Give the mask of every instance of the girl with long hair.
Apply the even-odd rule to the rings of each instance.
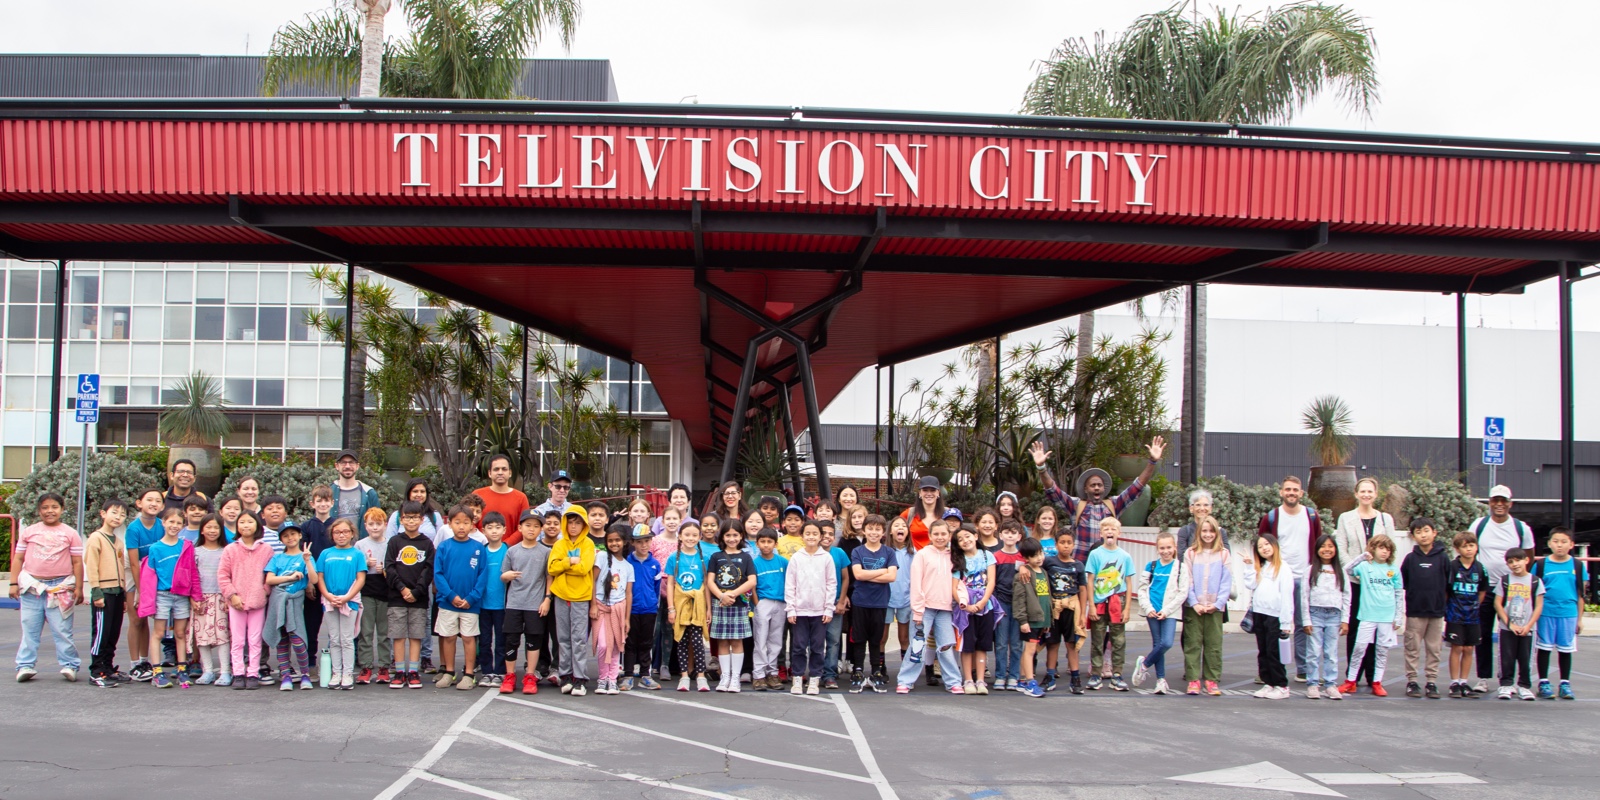
[[[1255,693],[1255,697],[1267,699],[1287,699],[1290,695],[1287,676],[1280,642],[1293,636],[1295,581],[1291,570],[1283,564],[1277,538],[1271,534],[1258,534],[1253,550],[1252,569],[1246,572],[1246,587],[1251,590],[1250,618],[1258,650],[1258,672],[1265,685]]]

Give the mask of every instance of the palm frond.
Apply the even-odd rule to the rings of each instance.
[[[331,8],[309,14],[303,21],[287,23],[274,33],[264,69],[262,90],[266,96],[275,96],[296,83],[331,84],[347,92],[359,78],[361,53],[361,19],[353,8]]]

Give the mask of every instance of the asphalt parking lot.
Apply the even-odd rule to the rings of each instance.
[[[110,690],[60,680],[46,644],[39,679],[29,684],[0,681],[0,798],[96,796],[246,798],[293,795],[333,798],[609,798],[618,796],[749,798],[972,798],[1504,798],[1552,795],[1600,797],[1599,750],[1588,736],[1600,722],[1600,657],[1580,651],[1574,683],[1579,701],[1504,702],[1358,697],[1339,702],[1253,699],[1254,640],[1234,634],[1226,641],[1223,698],[1100,693],[1032,699],[1013,692],[962,698],[922,688],[910,695],[840,694],[795,698],[786,693],[682,694],[671,691],[571,698],[552,692],[502,697],[490,690],[357,688],[353,691],[240,692],[204,687],[161,691],[140,683]],[[0,611],[0,652],[11,658],[19,629],[15,610]],[[1129,633],[1130,654],[1147,641],[1143,633]]]

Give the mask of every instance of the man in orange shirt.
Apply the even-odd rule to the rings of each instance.
[[[511,486],[512,469],[509,457],[504,455],[495,455],[490,458],[488,473],[491,482],[489,486],[477,489],[473,493],[482,499],[485,506],[484,513],[499,511],[507,520],[519,520],[523,511],[531,508],[527,496],[521,491]],[[520,530],[511,529],[503,541],[509,547],[521,542]]]

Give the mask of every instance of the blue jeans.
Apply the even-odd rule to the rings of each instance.
[[[825,656],[822,676],[824,680],[836,680],[841,652],[842,626],[845,615],[836,613],[826,627],[826,637]]]
[[[933,641],[928,645],[934,652],[924,649],[922,663],[903,659],[896,679],[899,686],[914,686],[924,667],[930,664],[933,657],[937,658],[946,690],[962,685],[959,660],[955,647],[955,635],[951,611],[927,609],[924,614],[923,628],[926,635],[932,635]]]
[[[995,628],[995,655],[993,669],[995,682],[999,682],[1007,679],[1020,680],[1020,665],[1022,650],[1020,623],[1014,615],[1007,614]]]
[[[1143,658],[1143,663],[1152,670],[1158,679],[1166,679],[1165,663],[1165,654],[1173,645],[1178,620],[1173,618],[1157,619],[1147,618],[1153,647]]]
[[[1294,606],[1292,635],[1296,676],[1306,676],[1308,673],[1311,649],[1309,638],[1303,629],[1308,623],[1302,614],[1301,607],[1303,584],[1297,579],[1294,584],[1293,600]]]
[[[76,670],[80,668],[81,662],[73,640],[73,615],[71,610],[65,612],[47,595],[31,592],[19,595],[20,615],[22,634],[16,657],[17,669],[36,667],[39,646],[44,625],[48,622],[54,640],[57,662],[61,667]],[[45,586],[55,586],[68,579],[63,577],[54,579],[39,579]]]
[[[1340,624],[1344,621],[1340,617],[1339,608],[1311,607],[1308,624],[1312,627],[1312,633],[1308,636],[1309,654],[1307,665],[1308,685],[1333,687],[1339,683],[1339,673],[1337,667],[1337,655]]]

